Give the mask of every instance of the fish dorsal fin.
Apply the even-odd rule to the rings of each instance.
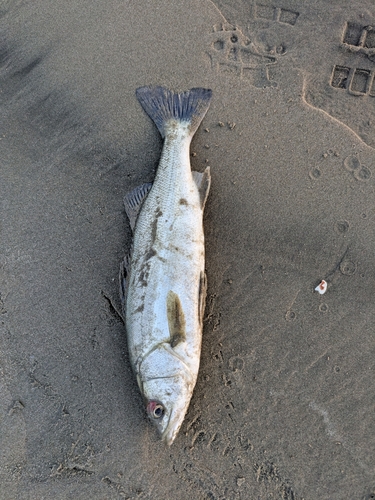
[[[207,277],[205,272],[203,271],[200,276],[199,291],[199,312],[198,310],[199,316],[199,320],[201,325],[203,324],[203,320],[205,307],[206,303],[207,285]]]
[[[207,167],[203,173],[195,171],[192,172],[193,179],[195,182],[199,191],[202,211],[204,210],[205,205],[208,195],[210,187],[211,182],[210,167]]]
[[[125,195],[124,200],[125,210],[130,222],[131,229],[134,230],[135,225],[138,214],[143,203],[152,186],[152,183],[145,183],[137,187]]]
[[[167,297],[167,315],[170,337],[170,344],[172,348],[176,347],[180,342],[186,341],[186,322],[185,317],[179,297],[175,292],[169,290]]]

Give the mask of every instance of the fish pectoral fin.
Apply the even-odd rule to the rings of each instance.
[[[203,271],[200,276],[199,291],[199,303],[198,301],[199,307],[199,317],[200,323],[202,326],[204,314],[206,302],[207,286],[207,276],[205,272]]]
[[[125,210],[129,220],[130,224],[132,230],[134,230],[135,224],[142,205],[150,190],[152,186],[152,183],[144,183],[131,191],[125,195],[124,200]]]
[[[175,292],[169,290],[167,297],[167,316],[170,336],[170,340],[169,342],[172,348],[176,347],[180,343],[186,341],[186,322],[185,317],[179,297]]]
[[[208,196],[211,183],[210,167],[206,167],[205,171],[202,173],[195,171],[192,172],[193,179],[195,182],[198,189],[200,195],[201,207],[202,211],[204,210],[205,204]]]

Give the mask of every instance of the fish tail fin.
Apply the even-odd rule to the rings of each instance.
[[[191,138],[194,135],[207,111],[211,100],[212,92],[210,89],[200,88],[193,88],[188,91],[180,93],[175,93],[163,87],[141,87],[136,90],[136,96],[143,108],[156,125],[163,138],[166,136],[166,129],[170,121],[186,123],[189,126]]]

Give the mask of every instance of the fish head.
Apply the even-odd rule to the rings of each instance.
[[[183,375],[174,375],[176,376],[152,379],[147,381],[143,381],[142,388],[145,399],[148,416],[155,426],[161,438],[166,444],[171,445],[175,438],[183,422],[191,398],[193,386]]]

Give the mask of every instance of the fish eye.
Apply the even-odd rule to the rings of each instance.
[[[158,401],[152,400],[148,402],[147,407],[147,411],[150,416],[155,419],[159,419],[163,417],[165,413],[165,407]]]
[[[157,419],[161,418],[164,414],[164,409],[163,405],[159,404],[157,404],[153,410],[152,415],[153,417]]]

